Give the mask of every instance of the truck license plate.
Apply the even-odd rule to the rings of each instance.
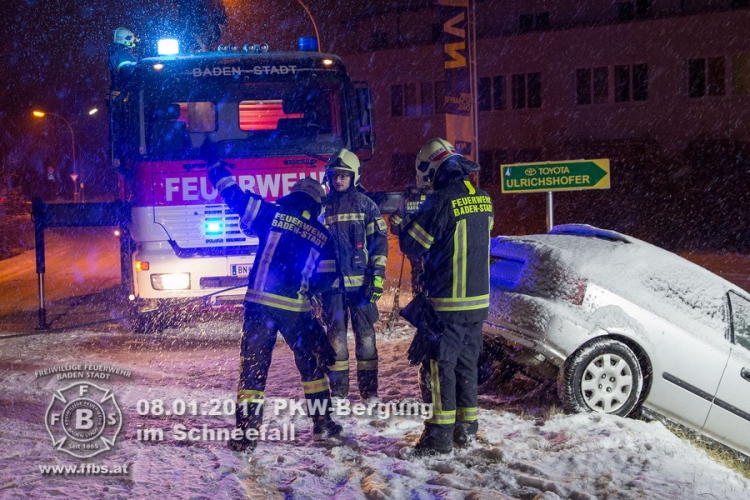
[[[238,277],[247,277],[253,264],[231,264],[231,276]]]

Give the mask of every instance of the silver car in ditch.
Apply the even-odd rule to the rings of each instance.
[[[750,456],[750,293],[720,277],[672,253],[632,237],[590,226],[572,224],[557,226],[548,234],[494,238],[491,243],[491,308],[484,329],[485,343],[502,362],[494,366],[510,376],[517,369],[532,377],[556,378],[564,408],[576,412],[598,412],[627,416],[645,408]]]

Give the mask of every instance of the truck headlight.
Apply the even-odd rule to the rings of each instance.
[[[151,283],[152,287],[156,290],[186,290],[190,289],[190,273],[169,273],[167,274],[154,274],[150,275]]]

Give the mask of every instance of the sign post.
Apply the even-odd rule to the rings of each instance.
[[[594,159],[592,160],[580,160],[513,164],[501,165],[502,184],[501,189],[502,194],[548,192],[547,213],[548,232],[554,226],[553,213],[553,191],[568,191],[594,189],[610,189],[610,168],[609,159]]]
[[[73,182],[74,186],[74,203],[78,203],[79,201],[79,190],[77,181],[78,175],[77,173],[71,173],[70,176]]]

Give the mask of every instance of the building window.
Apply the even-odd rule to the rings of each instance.
[[[404,84],[404,110],[406,116],[417,116],[419,110],[417,104],[416,84],[414,83]]]
[[[550,29],[550,20],[549,11],[536,14],[521,14],[519,17],[519,31],[522,33],[528,33],[534,31],[545,31]]]
[[[534,16],[531,14],[523,14],[519,16],[519,30],[521,33],[525,33],[533,31],[533,24]]]
[[[435,103],[434,82],[421,82],[420,87],[421,109],[421,115],[430,115],[435,113]]]
[[[505,109],[504,97],[505,95],[504,88],[505,76],[494,76],[492,77],[480,77],[478,85],[478,107],[479,111],[501,110]]]
[[[750,94],[750,54],[739,54],[734,56],[732,62],[732,72],[733,92],[737,95],[746,95]]]
[[[636,64],[631,66],[623,65],[614,67],[615,102],[644,101],[648,99],[648,64]]]
[[[533,108],[537,108],[541,107],[541,73],[530,73],[526,74],[520,74],[512,75],[511,79],[512,105],[513,109]]]
[[[576,104],[580,105],[597,104],[607,103],[608,99],[608,67],[598,67],[596,68],[584,68],[576,70]]]
[[[505,110],[505,76],[494,76],[493,79],[493,110]]]
[[[536,14],[534,19],[535,27],[535,31],[546,31],[550,29],[550,19],[549,12],[541,12],[543,13]]]
[[[744,8],[746,8],[750,7],[750,0],[732,0],[731,5],[733,9]]]
[[[391,85],[391,116],[418,116],[421,106],[417,102],[416,83],[408,83],[410,84],[396,85]]]
[[[404,115],[403,98],[403,87],[400,85],[391,85],[391,116],[395,117]]]
[[[689,97],[718,96],[725,94],[725,64],[724,57],[706,58],[688,60],[688,93]]]
[[[618,21],[628,21],[636,19],[644,19],[652,17],[652,9],[651,0],[631,0],[631,1],[618,2]]]
[[[478,88],[477,105],[479,111],[488,111],[492,109],[492,77],[480,77],[478,83]]]

